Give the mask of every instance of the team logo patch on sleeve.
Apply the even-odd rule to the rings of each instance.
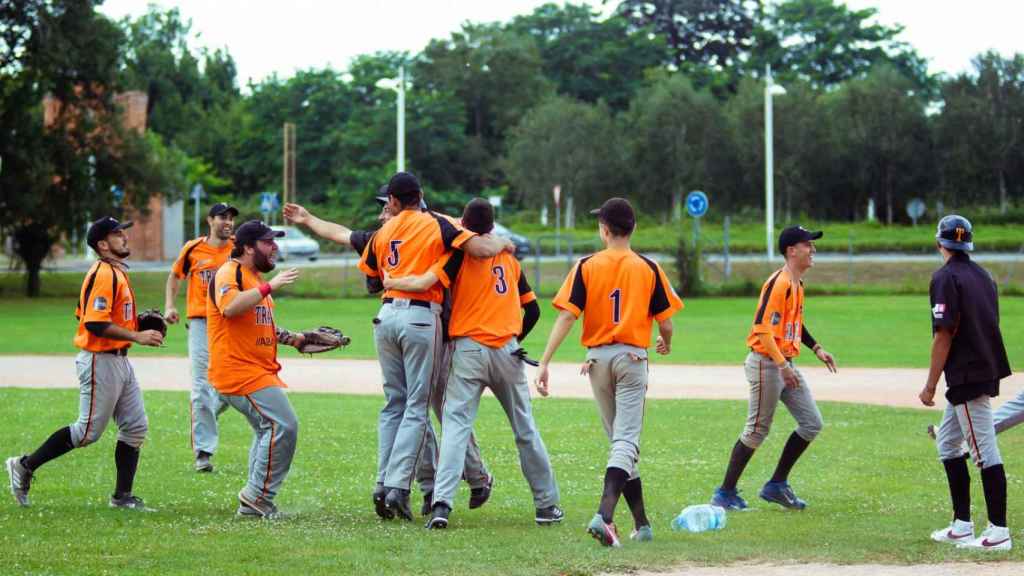
[[[943,319],[945,311],[945,305],[941,303],[938,303],[933,306],[932,310],[932,314],[934,319]]]
[[[771,325],[779,325],[780,323],[782,318],[780,313],[778,312],[773,312],[770,321]]]
[[[223,295],[230,290],[230,286],[226,285],[220,287],[219,291],[221,295]]]
[[[93,306],[95,311],[102,311],[107,310],[108,306],[108,302],[106,298],[102,296],[99,296],[95,298]]]

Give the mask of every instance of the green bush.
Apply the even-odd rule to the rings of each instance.
[[[678,285],[681,295],[690,297],[703,295],[707,291],[701,278],[701,267],[702,257],[699,245],[695,248],[690,245],[689,241],[681,238],[677,243],[676,254],[676,268],[678,276]]]

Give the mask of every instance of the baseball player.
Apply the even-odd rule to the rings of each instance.
[[[431,390],[438,369],[439,349],[442,343],[440,316],[443,288],[439,283],[421,294],[388,289],[384,291],[381,308],[374,322],[375,340],[382,369],[386,402],[379,419],[379,469],[383,470],[384,508],[403,519],[412,520],[409,498],[411,481],[423,448],[425,433],[430,421],[427,408],[430,404]],[[504,250],[515,250],[511,242],[490,236],[480,236],[460,229],[444,218],[421,210],[422,191],[418,180],[411,173],[399,172],[390,181],[387,189],[389,209],[394,216],[377,231],[362,254],[358,267],[368,276],[380,278],[382,269],[396,279],[425,273],[450,250],[462,250],[475,257],[489,258]]]
[[[742,510],[748,506],[735,487],[754,452],[762,443],[769,433],[778,403],[782,402],[799,425],[788,439],[772,476],[759,492],[761,498],[790,509],[803,510],[807,503],[796,496],[788,482],[789,472],[798,459],[822,429],[822,418],[806,381],[793,362],[800,352],[801,343],[809,348],[834,374],[836,367],[833,356],[818,344],[803,321],[804,291],[802,277],[814,264],[813,258],[816,251],[813,241],[822,237],[823,231],[811,232],[799,226],[784,229],[778,239],[778,249],[785,259],[785,265],[768,279],[762,287],[752,327],[747,340],[750,351],[745,360],[744,369],[750,388],[747,420],[743,431],[734,446],[723,482],[714,492],[711,503],[727,509]]]
[[[452,312],[448,330],[453,344],[452,369],[443,392],[442,438],[439,467],[434,482],[432,514],[426,528],[446,528],[455,490],[463,474],[474,423],[483,389],[489,387],[502,405],[513,429],[522,469],[534,495],[535,521],[541,525],[560,522],[564,514],[558,506],[559,494],[546,449],[532,417],[528,384],[523,367],[525,353],[519,345],[532,329],[541,314],[536,298],[514,256],[504,252],[488,259],[465,258],[463,252],[455,251],[443,265],[422,276],[407,276],[397,280],[385,276],[385,288],[421,293],[439,281],[452,290]],[[467,229],[478,234],[492,232],[494,220],[493,207],[485,200],[478,198],[467,204],[461,221]]]
[[[632,205],[623,198],[612,198],[590,213],[596,215],[605,249],[578,261],[564,282],[552,303],[559,312],[535,376],[537,391],[545,397],[549,392],[549,362],[578,317],[584,315],[582,343],[588,350],[582,373],[589,376],[600,416],[611,445],[604,478],[604,489],[598,510],[588,526],[588,533],[605,546],[621,547],[614,521],[614,512],[620,496],[624,496],[633,516],[635,528],[630,537],[636,541],[650,541],[654,536],[645,511],[638,462],[648,376],[648,351],[653,321],[658,323],[657,353],[664,355],[670,353],[673,330],[672,316],[684,307],[659,264],[632,251],[630,241],[636,220]]]
[[[283,208],[286,220],[306,226],[319,236],[343,245],[349,245],[360,257],[376,231],[351,230],[342,225],[324,221],[311,214],[302,205],[288,204]],[[469,505],[471,509],[479,508],[489,499],[493,485],[493,478],[482,459],[475,435],[471,432],[466,449],[464,476],[471,489]],[[438,450],[438,443],[432,425],[429,420],[415,475],[423,497],[421,515],[430,514]],[[442,329],[443,343],[432,385],[430,403],[440,423],[443,416],[444,389],[450,369],[453,346],[446,331]],[[378,463],[377,483],[372,496],[377,514],[386,519],[393,518],[393,513],[383,504],[387,491],[383,485],[386,462],[382,459]],[[377,192],[374,200],[382,207],[378,219],[382,225],[392,218],[388,202],[387,185],[383,185]],[[442,324],[446,326],[451,313],[450,298],[446,288],[441,311]],[[380,277],[367,277],[367,289],[372,294],[384,290]],[[436,212],[431,212],[457,226],[461,226],[457,220]],[[426,203],[421,199],[420,204],[421,210],[426,210]]]
[[[34,473],[39,467],[77,447],[84,447],[98,440],[112,417],[118,428],[118,438],[114,452],[116,468],[116,487],[109,501],[110,507],[148,511],[142,499],[132,493],[141,447],[149,428],[141,391],[127,356],[132,343],[157,347],[164,341],[161,332],[155,330],[137,331],[136,304],[124,261],[130,254],[126,230],[132,226],[132,221],[121,222],[111,217],[104,217],[92,223],[87,233],[87,242],[100,258],[90,269],[83,282],[77,307],[78,327],[74,343],[80,350],[75,362],[80,385],[79,417],[76,422],[53,433],[40,447],[30,454],[8,458],[6,464],[12,494],[19,505],[30,506],[28,494]]]
[[[210,355],[209,380],[225,401],[245,416],[255,433],[249,456],[249,479],[238,495],[240,516],[271,518],[279,516],[274,499],[290,468],[296,445],[298,426],[297,418],[284,391],[285,384],[278,376],[277,343],[300,346],[302,337],[277,328],[274,318],[272,292],[294,282],[299,272],[294,269],[282,271],[266,282],[262,276],[274,269],[278,249],[274,240],[284,235],[283,231],[275,231],[261,222],[253,220],[245,223],[237,229],[230,260],[219,268],[209,288],[207,315]]]
[[[206,306],[209,285],[218,269],[226,262],[233,247],[232,236],[234,219],[239,214],[237,209],[224,203],[216,203],[209,209],[207,220],[210,234],[186,242],[168,277],[165,292],[165,318],[169,324],[176,324],[180,318],[175,302],[183,279],[188,279],[187,297],[188,345],[192,376],[190,403],[191,446],[195,459],[196,472],[213,472],[211,459],[217,448],[218,438],[217,416],[228,406],[209,383],[207,376],[209,357],[207,341]]]
[[[939,376],[945,374],[947,404],[937,435],[938,453],[946,472],[953,509],[953,519],[949,526],[931,533],[932,539],[966,548],[995,551],[1011,549],[1012,544],[1006,516],[1007,482],[997,441],[990,400],[999,394],[1000,381],[1011,373],[1000,329],[997,287],[988,272],[970,259],[968,252],[973,251],[973,234],[970,222],[959,215],[949,215],[940,220],[936,234],[937,246],[946,263],[933,274],[930,287],[933,337],[929,375],[919,398],[924,405],[933,406]],[[970,478],[967,463],[968,453],[980,471],[988,515],[988,527],[976,538],[970,512]]]

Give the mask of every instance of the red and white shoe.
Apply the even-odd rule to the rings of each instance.
[[[989,523],[987,527],[980,537],[967,540],[958,544],[957,548],[992,551],[1006,551],[1011,550],[1012,546],[1010,532],[1008,527],[1000,527]]]
[[[952,523],[946,528],[932,532],[931,537],[932,541],[956,544],[970,541],[974,539],[974,528],[973,523],[954,519]]]

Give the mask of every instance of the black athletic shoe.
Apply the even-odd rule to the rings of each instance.
[[[535,520],[538,525],[545,526],[561,522],[564,517],[564,513],[556,504],[548,507],[536,509]]]
[[[448,525],[448,517],[450,513],[450,509],[446,504],[439,502],[433,506],[431,518],[427,523],[425,527],[428,529],[446,529]]]
[[[396,489],[392,488],[388,493],[385,499],[385,504],[388,510],[398,517],[411,522],[414,518],[409,503],[409,490]]]
[[[427,516],[431,514],[432,496],[432,491],[423,494],[423,501],[420,512],[420,516]]]
[[[378,483],[372,495],[375,512],[381,519],[389,520],[394,518],[394,513],[386,507],[385,501],[388,489],[384,488],[383,483]]]
[[[468,507],[471,509],[475,509],[481,507],[487,502],[491,495],[494,481],[493,475],[489,474],[485,485],[481,487],[471,489],[471,493]]]

